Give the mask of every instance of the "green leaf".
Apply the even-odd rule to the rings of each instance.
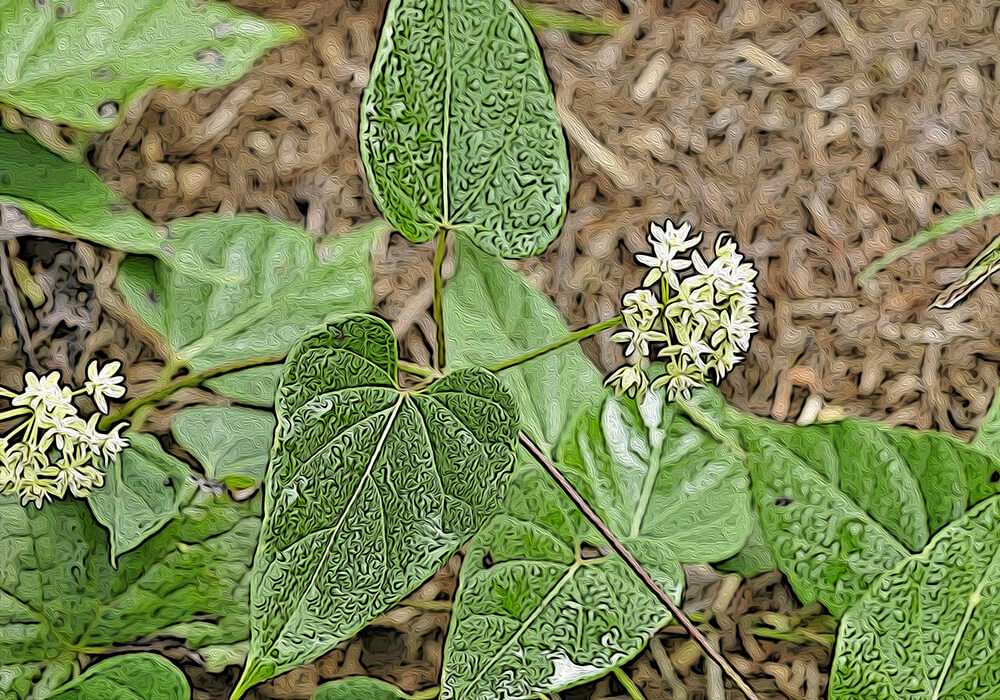
[[[556,691],[599,677],[635,656],[671,616],[616,555],[540,467],[529,461],[519,465],[502,511],[475,538],[465,558],[446,645],[441,698],[509,699]],[[651,394],[638,410],[631,401],[609,397],[602,406],[581,415],[561,445],[559,462],[563,473],[666,592],[679,601],[684,581],[681,561],[718,561],[738,551],[748,536],[749,487],[740,461],[680,416],[658,396]]]
[[[447,375],[421,390],[401,390],[397,385],[396,344],[388,324],[372,316],[352,316],[332,322],[294,348],[285,366],[276,403],[278,427],[266,484],[267,511],[253,568],[251,654],[235,698],[253,684],[315,658],[352,635],[413,590],[462,545],[499,506],[513,462],[518,423],[513,400],[496,377],[480,369],[466,369]]]
[[[934,532],[961,516],[968,506],[1000,491],[1000,484],[993,481],[1000,465],[986,455],[947,435],[886,426],[872,421],[852,420],[798,427],[745,416],[730,408],[710,407],[728,428],[738,430],[751,453],[747,459],[752,475],[756,525],[745,550],[721,567],[747,576],[778,566],[785,572],[802,602],[820,601],[839,616],[882,570],[909,552],[920,551]],[[875,547],[870,560],[860,548]],[[774,555],[773,559],[761,545],[765,542]]]
[[[318,687],[312,696],[312,700],[405,700],[410,697],[395,687],[378,679],[361,676],[353,676],[326,683]]]
[[[976,449],[987,454],[994,459],[1000,461],[1000,392],[994,398],[985,417],[980,424],[975,437],[972,441],[971,446]],[[995,479],[1000,482],[1000,472]]]
[[[892,263],[913,251],[926,245],[936,239],[971,225],[1000,214],[1000,193],[991,195],[976,203],[968,206],[951,215],[945,216],[928,229],[921,231],[883,256],[870,263],[857,278],[857,285],[862,287],[867,280]]]
[[[93,171],[78,164],[67,161],[43,147],[26,134],[11,132],[0,128],[0,203],[15,204],[34,224],[128,252],[169,256],[169,247],[150,222],[111,191]]]
[[[190,498],[195,488],[191,470],[186,464],[166,453],[156,439],[149,435],[130,431],[125,434],[130,444],[122,453],[120,459],[107,470],[104,485],[90,494],[88,500],[96,519],[109,530],[111,537],[111,557],[113,563],[123,553],[133,549],[178,514],[183,504]]]
[[[362,101],[361,140],[363,161],[376,204],[390,222],[411,241],[426,241],[445,225],[465,231],[483,248],[506,257],[528,257],[540,253],[558,233],[565,215],[569,177],[567,148],[557,116],[552,91],[535,39],[521,14],[506,0],[390,0],[371,76]]]
[[[370,232],[345,236],[332,242],[328,264],[320,261],[306,232],[300,227],[257,215],[244,214],[235,216],[203,215],[170,224],[170,241],[176,252],[176,261],[169,265],[139,256],[128,257],[121,266],[117,284],[127,302],[146,323],[167,338],[175,362],[199,371],[237,360],[286,352],[301,336],[335,313],[364,310],[371,306],[371,274],[370,253],[373,237]],[[274,385],[260,386],[237,373],[213,380],[209,386],[234,398],[259,404],[274,398]],[[257,382],[275,378],[275,371],[248,370]]]
[[[992,497],[938,534],[921,554],[907,557],[872,585],[858,603],[845,614],[839,631],[836,655],[831,675],[830,700],[916,698],[935,700],[970,698],[997,698],[1000,685],[1000,557],[1000,498]]]
[[[111,698],[118,700],[188,700],[191,693],[186,677],[178,668],[163,657],[152,653],[135,653],[111,657],[98,663],[51,695],[52,700],[107,700]]]
[[[1000,237],[997,237],[967,266],[961,278],[940,293],[933,303],[932,308],[948,309],[953,307],[967,296],[996,272],[1000,267]]]
[[[42,677],[73,659],[80,648],[96,654],[161,633],[181,640],[190,647],[240,641],[248,636],[248,569],[259,526],[259,502],[235,504],[227,499],[201,495],[164,529],[119,559],[117,571],[110,565],[110,545],[106,531],[97,523],[84,502],[74,499],[51,502],[40,509],[22,507],[15,499],[0,496],[0,670],[15,664],[31,664]]]
[[[193,406],[183,410],[173,420],[171,428],[176,441],[198,459],[208,476],[241,489],[250,488],[263,482],[269,458],[271,445],[276,423],[273,413],[235,406]]]
[[[182,89],[224,85],[242,76],[265,51],[301,35],[297,27],[244,13],[226,3],[188,0],[108,0],[85,2],[18,0],[0,0],[0,58],[0,100],[30,115],[86,130],[105,131],[120,122],[131,103],[155,86]]]
[[[489,366],[523,354],[567,336],[569,331],[561,316],[548,297],[528,285],[524,278],[495,257],[479,250],[462,236],[455,236],[456,273],[444,290],[444,316],[449,359],[456,366]],[[553,449],[576,414],[599,403],[605,394],[602,377],[575,343],[502,372],[500,376],[517,401],[524,427],[547,452]]]

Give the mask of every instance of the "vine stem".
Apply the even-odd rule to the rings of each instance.
[[[99,429],[106,430],[110,428],[116,423],[127,419],[144,407],[154,404],[185,388],[195,387],[210,379],[244,369],[282,363],[286,359],[286,354],[275,354],[236,361],[220,365],[198,372],[193,372],[160,384],[147,394],[130,400],[120,409],[104,417],[99,423]]]
[[[626,691],[632,700],[646,700],[645,696],[632,679],[625,673],[621,667],[614,667],[613,673],[618,681]]]
[[[699,630],[685,614],[653,580],[646,570],[622,544],[610,529],[534,442],[522,430],[519,435],[519,442],[547,472],[580,511],[653,595],[665,606],[691,637],[701,648],[705,655],[719,666],[749,700],[759,700],[755,693],[741,676]]]
[[[519,356],[488,368],[492,372],[496,373],[524,363],[565,346],[585,339],[620,324],[623,316],[619,315],[615,317],[580,329],[569,334],[563,338]]]
[[[442,370],[446,367],[446,345],[445,328],[443,314],[443,297],[444,285],[443,266],[447,250],[448,229],[442,228],[438,232],[433,265],[433,317],[436,333],[436,340],[435,369]]]

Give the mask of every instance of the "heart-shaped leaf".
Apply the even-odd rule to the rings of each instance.
[[[111,557],[113,563],[123,553],[133,549],[177,515],[195,489],[191,470],[186,464],[166,453],[156,439],[149,435],[130,431],[125,435],[131,444],[122,453],[119,459],[107,471],[104,485],[90,494],[87,499],[97,520],[109,530],[111,538]]]
[[[486,700],[530,697],[537,693],[558,691],[603,675],[636,655],[671,615],[614,553],[541,468],[531,463],[519,465],[502,511],[477,535],[465,557],[446,646],[441,698]],[[743,545],[748,533],[749,486],[740,461],[651,393],[639,409],[631,401],[609,397],[602,406],[581,415],[562,443],[559,461],[563,473],[666,592],[679,601],[683,585],[682,561],[716,561],[731,555]]]
[[[399,389],[395,340],[388,325],[373,316],[352,316],[332,322],[294,348],[283,371],[276,406],[278,425],[266,486],[266,515],[254,564],[250,658],[234,697],[239,697],[248,687],[296,665],[308,662],[355,633],[414,589],[462,545],[499,506],[513,462],[518,423],[513,400],[497,378],[484,370],[466,369],[448,375],[419,390]]]
[[[78,164],[67,161],[41,146],[27,134],[11,132],[0,128],[0,203],[13,204],[37,225],[128,252],[169,256],[169,247],[150,222],[111,191],[93,171]]]
[[[1000,683],[1000,498],[992,497],[938,534],[921,554],[908,557],[874,583],[857,604],[846,613],[840,627],[829,696],[833,700],[916,698],[934,700],[996,697]]]
[[[454,366],[486,366],[521,355],[567,336],[569,332],[565,322],[548,297],[532,287],[504,262],[476,247],[463,236],[455,236],[456,273],[444,289],[444,314],[449,360]],[[605,395],[602,377],[575,342],[558,350],[503,371],[498,374],[516,399],[524,429],[548,452],[554,449],[575,415],[599,403]]]
[[[151,88],[159,86],[186,89],[225,84],[243,75],[263,52],[300,35],[294,26],[249,15],[224,2],[183,0],[128,0],[70,1],[0,0],[0,57],[0,101],[31,115],[86,130],[108,130],[121,120],[130,104]]]
[[[185,364],[197,371],[247,358],[285,352],[304,334],[332,314],[365,310],[371,306],[371,231],[341,237],[329,244],[329,262],[321,262],[307,233],[300,227],[261,216],[244,214],[239,216],[203,215],[170,224],[170,240],[177,257],[170,265],[136,255],[123,261],[117,284],[129,305],[147,324],[166,337],[177,364]],[[212,388],[234,398],[263,406],[272,403],[278,369],[265,367],[220,377],[209,383]]]
[[[125,700],[188,700],[191,691],[186,678],[180,669],[161,656],[150,653],[132,653],[108,658],[87,669],[84,673],[55,691],[50,697],[54,700]]]
[[[521,14],[506,0],[390,0],[370,80],[363,96],[361,130],[362,155],[375,201],[388,220],[412,241],[427,241],[443,226],[465,230],[481,247],[506,257],[528,257],[541,252],[558,233],[565,214],[569,176],[566,144],[557,117],[552,92],[535,39]]]

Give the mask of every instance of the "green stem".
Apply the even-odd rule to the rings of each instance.
[[[419,691],[410,696],[412,700],[433,700],[439,697],[440,693],[440,687],[434,687],[421,691]]]
[[[117,423],[127,419],[143,408],[159,402],[180,390],[197,386],[210,379],[234,372],[255,367],[284,363],[285,354],[272,355],[250,358],[220,365],[198,372],[194,372],[157,385],[151,392],[131,400],[120,409],[103,418],[99,423],[99,430],[108,430]]]
[[[446,368],[446,345],[445,328],[443,314],[443,296],[444,288],[443,265],[447,249],[448,230],[443,228],[438,232],[433,265],[433,319],[435,324],[437,349],[435,359],[435,369],[440,371]]]
[[[621,315],[578,330],[571,333],[563,338],[519,356],[506,361],[489,368],[493,372],[499,372],[524,363],[570,344],[587,338],[620,324],[622,319]]]
[[[645,696],[631,678],[623,671],[621,667],[614,667],[613,673],[630,697],[634,700],[646,700]]]

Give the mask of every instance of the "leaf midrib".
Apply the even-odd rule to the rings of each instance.
[[[370,478],[376,462],[381,454],[389,434],[395,422],[404,401],[407,397],[407,393],[400,393],[377,443],[364,473],[359,481],[335,526],[334,531],[330,536],[324,549],[303,592],[283,622],[281,627],[267,651],[272,651],[287,629],[288,625],[303,603],[309,590],[314,587],[315,582],[329,555],[334,542],[348,514],[353,508],[366,484]]]
[[[997,575],[996,569],[1000,561],[1000,546],[997,546],[984,574],[966,603],[966,608],[963,618],[955,635],[954,641],[944,662],[934,692],[929,700],[938,700],[941,696],[948,675],[951,670],[956,655],[975,610],[982,600],[981,595],[987,584],[995,580]]]

